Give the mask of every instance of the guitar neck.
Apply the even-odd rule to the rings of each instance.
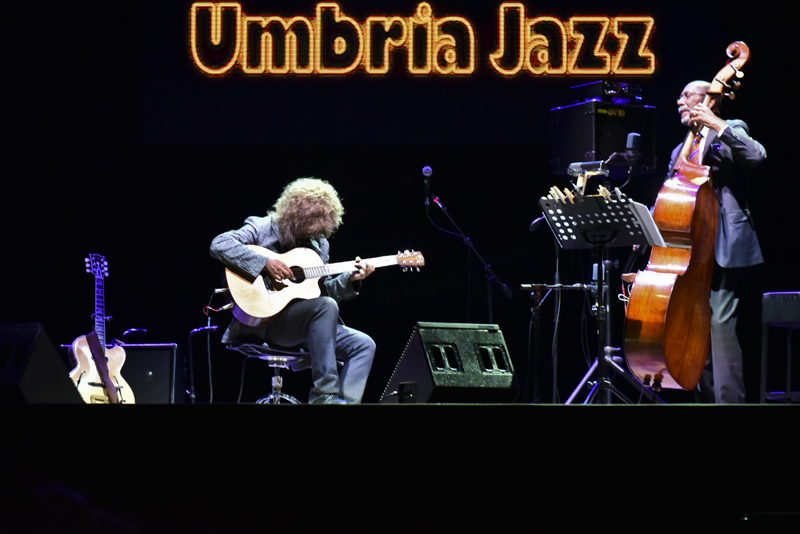
[[[95,330],[101,347],[104,353],[106,348],[105,339],[105,327],[104,298],[104,280],[103,276],[95,277],[95,311],[94,316]]]
[[[352,261],[347,262],[341,262],[318,266],[302,268],[305,278],[314,278],[341,274],[347,272],[351,272],[356,270],[356,263]],[[360,260],[362,265],[368,263],[372,265],[376,268],[394,265],[398,265],[398,259],[394,254],[389,256],[385,256]]]

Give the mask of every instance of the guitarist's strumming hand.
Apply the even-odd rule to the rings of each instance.
[[[294,280],[294,274],[286,264],[278,259],[270,258],[266,264],[262,271],[267,273],[274,281],[280,283],[285,279],[290,280]]]
[[[371,264],[366,263],[361,265],[361,257],[356,257],[355,263],[356,270],[350,274],[350,281],[358,281],[363,280],[375,271],[375,267]]]

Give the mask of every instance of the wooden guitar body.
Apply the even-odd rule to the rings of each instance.
[[[271,254],[271,256],[284,262],[295,274],[295,280],[278,283],[261,275],[252,283],[230,270],[226,270],[227,283],[236,303],[233,312],[235,317],[242,322],[251,326],[266,324],[294,299],[312,299],[322,295],[317,278],[303,278],[303,267],[323,267],[323,261],[316,252],[307,248],[296,248],[284,254]],[[250,249],[265,255],[265,249],[252,245],[245,245]]]
[[[71,346],[71,355],[74,360],[75,368],[70,371],[69,375],[86,404],[108,404],[112,402],[103,375],[98,369],[87,336],[80,336],[74,340]],[[105,349],[105,355],[109,380],[115,391],[119,404],[134,404],[135,400],[132,390],[122,376],[120,371],[125,362],[126,356],[124,349],[118,345]]]

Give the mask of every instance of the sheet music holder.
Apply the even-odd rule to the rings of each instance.
[[[585,196],[579,194],[562,198],[543,197],[538,201],[547,222],[562,249],[578,249],[593,248],[600,244],[616,247],[639,245],[654,245],[665,247],[666,245],[648,209],[643,205],[621,194]]]
[[[606,248],[639,245],[654,245],[665,247],[665,243],[648,210],[644,205],[633,201],[616,188],[614,194],[603,186],[599,186],[600,195],[588,196],[583,195],[584,188],[579,186],[572,192],[566,189],[562,192],[552,186],[549,195],[538,200],[543,213],[561,248],[568,249],[593,249],[594,260],[598,265],[606,259]],[[658,402],[662,402],[654,393],[618,365],[620,359],[614,356],[615,348],[604,344],[601,332],[605,332],[608,309],[605,268],[598,268],[596,287],[594,294],[598,337],[597,342],[597,359],[567,401],[570,405],[584,385],[593,384],[584,404],[597,400],[602,403],[611,403],[611,393],[626,403],[631,404],[631,400],[611,382],[613,372],[641,391],[641,395]]]

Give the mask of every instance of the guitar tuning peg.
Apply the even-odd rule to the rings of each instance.
[[[741,83],[740,81],[736,80],[732,80],[732,82],[731,82],[734,88],[736,88],[740,87]]]
[[[407,249],[403,252],[406,254],[410,253],[409,252],[409,250]]]
[[[735,93],[732,91],[730,91],[725,93],[725,96],[732,100],[736,99],[735,98]]]
[[[408,267],[403,267],[402,270],[403,272],[407,272],[408,271]]]
[[[420,268],[418,267],[416,267],[416,272],[420,272]]]

